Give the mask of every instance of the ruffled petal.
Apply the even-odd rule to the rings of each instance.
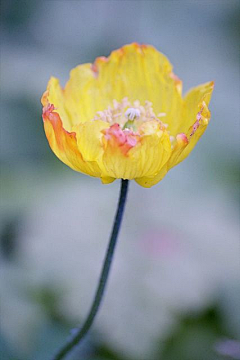
[[[139,185],[149,188],[161,181],[163,178],[167,173],[172,166],[172,162],[173,163],[178,160],[179,157],[185,148],[188,144],[188,140],[186,135],[184,134],[179,134],[176,139],[176,143],[173,149],[172,150],[167,162],[165,162],[165,164],[155,176],[141,178],[136,180]]]
[[[187,137],[188,143],[187,145],[185,141],[186,146],[182,148],[182,150],[178,151],[178,156],[171,157],[169,161],[168,168],[169,169],[178,164],[186,158],[194,148],[198,141],[205,131],[208,125],[211,115],[211,114],[208,108],[214,86],[214,82],[209,82],[205,84],[200,85],[189,91],[184,100],[184,107],[183,120],[181,126],[181,130],[185,131]]]
[[[93,64],[87,64],[81,65],[72,70],[70,74],[70,78],[64,90],[65,102],[67,110],[70,114],[74,123],[87,121],[93,118],[97,111],[102,111],[112,104],[113,99],[120,101],[126,97],[132,102],[138,99],[143,105],[147,99],[153,103],[153,109],[156,114],[161,113],[165,113],[164,122],[169,123],[169,129],[173,134],[180,120],[182,109],[181,86],[181,81],[172,73],[172,66],[166,57],[151,46],[145,45],[141,45],[134,43],[112,52],[108,58],[102,57],[97,58]]]
[[[114,132],[112,130],[105,134],[105,148],[102,159],[104,167],[109,175],[114,178],[133,179],[139,179],[148,176],[152,176],[157,173],[169,158],[171,151],[171,145],[168,133],[159,129],[151,133],[138,135],[140,136],[130,134],[126,135],[119,127],[117,130],[117,124],[111,127],[115,127]]]
[[[109,123],[99,120],[94,120],[96,121],[91,121],[79,124],[72,128],[76,132],[77,142],[78,148],[81,153],[84,160],[87,161],[96,161],[102,157],[103,151],[102,139],[103,135],[103,130],[109,128]]]
[[[63,126],[62,121],[58,113],[54,111],[54,106],[49,104],[43,108],[43,113],[44,127],[47,139],[52,150],[59,159],[74,170],[96,177],[101,177],[101,170],[96,162],[85,162],[82,157],[77,145],[76,133],[66,131]]]
[[[213,87],[213,83],[209,83],[198,87],[192,90],[189,94],[187,98],[186,104],[188,105],[188,111],[196,114],[194,123],[190,127],[187,132],[187,134],[182,133],[177,135],[175,143],[168,160],[165,164],[155,176],[146,176],[139,179],[135,179],[138,184],[142,186],[147,188],[151,187],[161,181],[170,169],[178,164],[186,158],[190,153],[193,149],[200,138],[205,131],[208,125],[210,118],[210,112],[207,105],[210,100]],[[196,108],[193,109],[193,105],[194,103],[193,98],[196,102],[195,104]]]
[[[167,173],[167,168],[166,163],[157,174],[157,175],[150,177],[143,177],[135,179],[136,182],[143,187],[147,188],[151,188],[154,185],[161,181]]]
[[[91,121],[79,124],[72,128],[76,131],[77,146],[82,156],[84,161],[91,162],[96,162],[101,170],[101,179],[104,184],[112,183],[115,179],[109,176],[107,172],[102,163],[103,147],[102,139],[104,135],[103,136],[103,131],[111,126],[106,122],[99,120],[94,120],[96,121]]]
[[[65,106],[71,116],[73,125],[79,124],[81,122],[85,122],[93,119],[96,114],[96,112],[102,109],[102,105],[100,108],[101,101],[104,97],[104,89],[100,100],[98,99],[95,93],[97,91],[96,86],[96,77],[92,67],[92,63],[86,63],[78,66],[72,69],[70,73],[70,77],[64,89],[64,96]],[[104,105],[107,104],[105,100]]]
[[[188,130],[187,133],[188,143],[187,145],[175,160],[170,163],[169,169],[178,164],[186,158],[194,148],[198,141],[205,131],[208,125],[210,118],[211,114],[205,102],[204,101],[199,105],[200,109],[198,113],[197,112],[196,120]]]
[[[176,164],[179,159],[180,155],[183,153],[184,149],[188,146],[189,142],[188,138],[187,138],[186,134],[182,133],[177,135],[175,144],[172,150],[171,156],[170,157],[166,165],[167,172],[168,171]]]
[[[174,147],[171,152],[171,154],[168,160],[158,173],[153,177],[149,177],[143,178],[137,181],[139,185],[149,188],[156,184],[162,180],[169,170],[178,159],[181,154],[185,148],[188,144],[188,140],[186,135],[184,134],[178,134],[176,138],[176,142]]]
[[[180,123],[179,121],[178,129],[177,133],[187,133],[187,132],[192,125],[196,120],[196,118],[202,103],[204,101],[207,106],[208,106],[211,98],[212,92],[214,88],[214,82],[212,81],[200,85],[192,89],[185,95],[184,99],[184,103],[182,111],[182,117]]]
[[[54,105],[54,109],[56,110],[60,117],[64,127],[67,131],[71,131],[72,127],[72,120],[70,115],[66,109],[65,104],[64,92],[63,91],[59,83],[59,80],[53,77],[51,77],[48,83],[47,88],[47,89],[44,93],[41,100],[42,104],[45,108],[48,104],[52,104]]]

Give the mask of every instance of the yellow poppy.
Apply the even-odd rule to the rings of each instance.
[[[166,57],[152,46],[133,43],[112,52],[108,58],[102,57],[97,58],[93,64],[87,64],[79,65],[71,71],[69,80],[63,90],[59,84],[58,79],[52,77],[42,98],[44,129],[51,148],[58,158],[74,170],[96,177],[100,177],[103,183],[110,183],[116,179],[133,179],[142,186],[151,187],[160,181],[170,169],[186,158],[192,150],[205,130],[210,119],[210,113],[208,106],[215,83],[209,82],[198,86],[189,91],[186,96],[182,97],[182,84],[178,77],[172,72],[172,66]]]

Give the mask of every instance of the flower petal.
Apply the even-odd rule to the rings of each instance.
[[[69,79],[64,89],[65,105],[72,118],[73,125],[91,120],[102,107],[99,107],[101,100],[97,98],[96,79],[91,62],[86,64],[82,64],[71,70]],[[104,91],[100,99],[104,98]]]
[[[185,99],[184,125],[181,129],[185,130],[189,142],[177,158],[174,159],[170,158],[170,162],[168,165],[169,169],[178,164],[186,158],[194,148],[198,141],[205,131],[208,125],[211,115],[211,114],[208,108],[214,86],[214,82],[210,82],[199,86],[193,89],[186,95]]]
[[[102,57],[97,58],[93,64],[85,64],[77,67],[71,71],[69,80],[65,88],[64,93],[67,111],[72,114],[72,119],[75,124],[80,121],[84,122],[93,118],[97,111],[102,111],[112,104],[113,99],[120,101],[126,97],[132,102],[138,99],[143,105],[147,99],[153,103],[153,109],[156,114],[161,113],[167,113],[163,121],[169,124],[169,129],[173,134],[180,120],[182,109],[182,104],[180,80],[176,78],[172,72],[172,66],[166,57],[151,46],[133,43],[125,46],[118,50],[113,51],[108,58]]]
[[[115,178],[132,179],[137,179],[147,176],[152,176],[157,173],[168,159],[171,152],[171,145],[168,133],[159,130],[151,134],[143,135],[139,136],[139,139],[135,141],[131,138],[126,146],[123,143],[118,137],[114,138],[113,134],[111,138],[105,137],[105,149],[102,160],[105,168],[110,176]]]
[[[191,125],[195,122],[196,118],[197,115],[201,106],[201,102],[202,104],[203,100],[208,107],[211,98],[212,92],[214,88],[214,82],[212,81],[200,85],[192,89],[185,95],[184,100],[184,104],[182,114],[182,119],[179,124],[178,129],[178,133],[187,133],[188,130]]]
[[[83,157],[84,161],[91,162],[96,161],[98,164],[101,169],[101,179],[104,184],[112,183],[115,179],[109,176],[108,175],[102,163],[103,148],[102,141],[103,133],[101,132],[109,127],[109,123],[99,120],[94,120],[96,121],[91,121],[79,124],[72,128],[76,131],[77,146],[79,150]]]
[[[43,108],[43,113],[44,127],[47,139],[52,150],[59,159],[74,170],[90,175],[90,176],[101,177],[101,172],[96,162],[85,162],[82,157],[81,153],[79,151],[77,144],[76,134],[73,132],[69,132],[64,129],[61,118],[57,112],[54,112],[54,106],[49,104]]]
[[[142,187],[149,188],[161,181],[167,173],[167,167],[165,164],[161,169],[157,174],[157,175],[151,177],[145,176],[147,177],[136,178],[135,180],[138,184],[142,186]]]
[[[149,188],[161,181],[168,171],[171,166],[172,162],[176,161],[188,143],[188,140],[185,134],[179,134],[177,137],[175,146],[174,147],[170,154],[168,161],[162,166],[160,170],[155,176],[145,177],[144,178],[136,179],[136,182],[141,186]]]
[[[72,129],[76,132],[77,142],[78,148],[81,153],[84,160],[87,161],[96,161],[101,157],[103,153],[103,149],[102,140],[103,135],[102,130],[109,128],[109,123],[105,122],[101,120],[94,120],[96,121],[91,121],[83,123],[77,125]]]
[[[188,136],[189,142],[187,146],[186,146],[176,160],[171,162],[171,164],[169,167],[169,169],[178,164],[186,158],[194,148],[198,141],[205,131],[208,125],[210,118],[210,112],[207,107],[203,101],[202,106],[202,107],[198,114],[201,116],[199,120],[195,121],[194,123],[189,129],[187,133],[187,138]]]
[[[69,113],[67,111],[65,107],[65,102],[64,93],[59,83],[59,80],[53,77],[51,77],[49,81],[47,86],[47,90],[44,93],[41,100],[43,107],[48,106],[48,104],[53,104],[55,109],[58,113],[62,121],[64,127],[67,131],[71,131],[72,125],[72,120]]]
[[[186,106],[187,112],[186,118],[189,118],[195,114],[195,120],[187,130],[187,134],[183,133],[176,135],[176,143],[173,149],[170,157],[166,163],[161,169],[159,173],[153,177],[146,177],[139,179],[135,179],[139,184],[144,187],[150,187],[156,184],[163,179],[163,178],[171,168],[175,166],[185,159],[188,156],[195,146],[199,139],[207,128],[210,118],[210,112],[207,105],[210,101],[211,95],[213,88],[213,82],[201,85],[189,92],[186,98]]]

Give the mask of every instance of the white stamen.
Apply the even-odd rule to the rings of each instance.
[[[139,118],[141,114],[140,115],[140,110],[135,108],[128,108],[125,113],[125,117],[130,120],[132,121],[133,120],[136,118]]]

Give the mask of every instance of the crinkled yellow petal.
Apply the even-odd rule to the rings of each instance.
[[[47,106],[49,103],[54,105],[55,110],[57,111],[60,117],[64,127],[67,131],[71,131],[72,129],[72,121],[70,115],[67,111],[65,107],[65,101],[64,92],[59,83],[59,80],[53,77],[51,77],[48,83],[47,88],[47,89],[43,95],[41,101],[43,106]]]
[[[193,149],[197,143],[198,141],[205,131],[208,125],[210,118],[210,112],[211,111],[207,110],[205,116],[203,115],[196,130],[194,130],[195,125],[196,123],[193,124],[189,129],[188,133],[187,133],[189,141],[189,143],[181,153],[176,161],[172,163],[170,168],[177,165],[187,157]]]
[[[47,139],[52,150],[59,159],[74,170],[96,177],[101,177],[102,172],[96,162],[85,162],[82,157],[81,153],[79,151],[77,144],[76,134],[73,132],[67,132],[64,128],[60,117],[58,113],[54,111],[53,105],[48,105],[43,109],[43,113],[44,127]]]
[[[102,183],[105,184],[109,184],[115,181],[117,179],[107,176],[102,176],[101,179]]]
[[[169,171],[177,162],[180,156],[189,143],[187,136],[183,133],[177,135],[175,144],[172,150],[171,156],[170,157],[166,165],[166,170]]]
[[[211,82],[198,86],[190,91],[186,96],[184,100],[185,102],[185,109],[183,123],[184,123],[183,130],[185,130],[189,142],[178,157],[178,158],[173,161],[169,164],[169,169],[178,164],[186,158],[194,148],[198,141],[205,131],[208,125],[211,115],[211,114],[208,108],[214,86],[214,82]],[[185,121],[188,124],[186,129]]]
[[[157,131],[150,134],[141,135],[137,142],[138,143],[127,151],[122,151],[118,144],[106,139],[105,148],[102,159],[104,167],[109,175],[114,178],[133,179],[137,181],[142,177],[151,176],[159,172],[169,158],[171,151],[171,145],[168,133],[165,131]]]
[[[167,173],[167,168],[166,163],[157,174],[157,175],[149,177],[149,176],[138,178],[135,179],[136,182],[143,187],[148,188],[149,188],[156,184],[164,178],[164,177]]]
[[[130,101],[139,100],[143,105],[147,99],[152,102],[154,113],[167,113],[163,121],[169,124],[169,129],[173,135],[180,120],[182,109],[181,86],[181,82],[172,72],[172,66],[166,57],[151,46],[145,45],[139,45],[134,43],[112,52],[108,58],[102,57],[97,58],[94,64],[87,64],[81,65],[72,70],[70,74],[70,78],[64,90],[65,106],[72,119],[75,124],[80,121],[84,122],[93,118],[97,111],[102,111],[112,104],[113,99],[120,101],[127,96]]]
[[[103,135],[102,131],[107,128],[109,128],[109,123],[105,122],[101,120],[94,120],[96,121],[91,121],[83,123],[77,125],[72,129],[76,132],[78,148],[82,155],[85,161],[95,161],[102,157],[103,151],[102,139]]]
[[[158,173],[153,177],[148,177],[137,180],[138,184],[142,186],[147,188],[151,187],[156,184],[162,180],[169,170],[178,159],[181,154],[185,148],[188,144],[188,142],[187,138],[185,134],[180,134],[178,135],[177,136],[176,143],[174,147],[168,160]]]
[[[150,187],[156,184],[163,179],[163,178],[171,168],[175,166],[185,159],[191,152],[206,129],[210,118],[210,112],[207,105],[208,105],[211,98],[212,91],[214,86],[213,81],[199,86],[189,91],[184,100],[183,118],[179,126],[180,130],[185,130],[187,134],[181,133],[176,136],[176,142],[169,159],[165,165],[156,176],[143,178],[136,181],[141,185],[145,187]]]
[[[187,133],[187,132],[192,125],[196,120],[196,117],[199,111],[199,108],[203,100],[208,107],[211,98],[212,92],[214,88],[214,82],[212,81],[200,85],[188,91],[184,98],[184,103],[182,111],[182,117],[177,130],[179,131],[176,133]]]
[[[108,175],[103,166],[102,161],[103,150],[102,137],[104,136],[102,132],[105,129],[109,128],[109,123],[99,120],[94,120],[96,121],[91,121],[79,124],[73,127],[73,129],[76,133],[77,145],[80,152],[84,160],[88,162],[88,161],[92,162],[93,161],[98,163],[101,170],[101,178],[103,183],[110,183],[116,180]]]
[[[65,105],[72,119],[73,125],[91,120],[95,116],[97,111],[101,110],[103,107],[99,108],[99,104],[101,100],[96,98],[95,94],[96,78],[94,70],[93,72],[93,67],[91,63],[87,63],[78,66],[72,69],[70,73],[70,77],[64,89]],[[103,90],[102,98],[104,98],[104,88]]]

